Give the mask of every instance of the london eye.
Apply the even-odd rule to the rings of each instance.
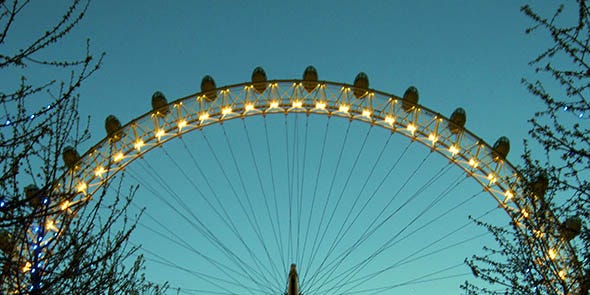
[[[467,112],[461,108],[445,116],[421,104],[417,88],[410,86],[399,96],[371,89],[367,75],[361,73],[349,84],[319,80],[317,71],[310,65],[300,79],[269,80],[262,68],[256,68],[249,82],[218,87],[212,77],[203,77],[199,92],[169,102],[162,92],[154,92],[150,110],[124,125],[114,116],[108,116],[105,124],[107,136],[81,156],[73,149],[63,150],[68,171],[55,188],[64,198],[51,201],[54,237],[58,243],[63,219],[76,218],[74,213],[87,204],[106,182],[123,174],[128,184],[140,184],[132,205],[138,212],[146,208],[132,239],[146,258],[149,279],[170,282],[170,294],[408,294],[457,293],[460,283],[475,275],[464,260],[492,241],[489,233],[474,222],[480,220],[502,224],[513,222],[535,251],[549,287],[565,282],[570,290],[575,290],[579,269],[573,268],[575,258],[568,242],[551,223],[558,223],[550,211],[546,223],[540,224],[530,217],[536,214],[535,197],[521,191],[519,171],[506,160],[510,147],[508,140],[503,137],[491,144],[467,130]]]

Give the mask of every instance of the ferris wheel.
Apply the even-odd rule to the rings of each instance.
[[[474,219],[505,224],[513,222],[537,254],[537,264],[544,269],[548,287],[566,282],[568,290],[577,290],[579,273],[569,242],[556,227],[534,222],[535,197],[524,193],[519,185],[519,173],[506,159],[510,144],[505,137],[490,145],[466,129],[466,112],[460,108],[446,117],[418,103],[418,89],[410,86],[401,97],[370,89],[368,76],[360,72],[352,85],[319,80],[316,70],[310,66],[305,71],[301,80],[268,80],[263,68],[255,68],[250,82],[218,87],[210,76],[203,77],[200,92],[169,103],[161,92],[154,93],[149,111],[123,126],[114,115],[106,118],[107,137],[80,157],[74,149],[64,150],[65,165],[70,169],[55,188],[68,198],[52,201],[57,209],[52,230],[60,233],[59,221],[74,217],[72,213],[84,206],[109,179],[124,171],[129,182],[139,184],[139,190],[133,201],[135,208],[146,209],[132,240],[140,246],[146,258],[149,279],[169,281],[172,293],[191,294],[407,294],[457,294],[460,283],[474,275],[463,259],[479,252],[484,244],[494,243],[485,229],[474,224]],[[548,224],[558,222],[550,211],[547,215]]]

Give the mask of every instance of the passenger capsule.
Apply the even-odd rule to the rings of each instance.
[[[549,182],[547,175],[544,173],[540,173],[532,183],[531,186],[531,190],[534,195],[538,198],[544,198],[545,195],[548,188]]]
[[[316,87],[318,83],[318,74],[315,68],[314,67],[310,65],[305,70],[303,74],[303,83],[304,89],[308,92],[309,92],[313,91]]]
[[[466,122],[466,113],[464,109],[462,108],[457,108],[452,114],[450,118],[450,120],[448,126],[452,134],[456,134],[460,132],[463,129]]]
[[[205,95],[205,99],[210,102],[214,101],[217,97],[216,87],[214,79],[211,76],[207,75],[203,77],[201,84],[201,92]]]
[[[68,147],[65,147],[62,153],[62,158],[66,167],[69,169],[73,170],[77,168],[76,164],[80,159],[80,157],[76,149],[70,146],[66,146]]]
[[[408,87],[404,94],[402,102],[402,108],[407,112],[409,112],[414,106],[418,104],[419,96],[418,90],[415,86],[412,86]]]
[[[576,216],[574,216],[566,219],[562,224],[560,230],[563,238],[568,241],[572,240],[574,238],[580,234],[582,225],[582,222],[580,218]]]
[[[105,120],[105,127],[107,134],[108,138],[109,138],[113,141],[117,141],[121,139],[122,135],[122,134],[121,130],[122,126],[119,120],[113,115],[109,115]]]
[[[369,87],[369,82],[368,77],[364,72],[360,72],[355,78],[354,83],[354,88],[353,92],[354,96],[358,99],[363,97],[367,92]]]
[[[493,160],[497,162],[501,160],[504,160],[508,154],[510,149],[510,145],[508,137],[502,136],[495,143],[493,147],[493,151],[492,154]]]
[[[0,230],[0,249],[3,253],[8,254],[13,250],[14,243],[12,237],[12,236],[8,231],[4,230]],[[11,263],[6,263],[9,264]]]
[[[261,94],[266,90],[267,86],[267,77],[265,72],[263,68],[261,67],[256,67],[253,72],[251,78],[251,80],[255,90],[260,94]]]
[[[39,193],[39,189],[36,185],[32,184],[28,185],[24,189],[25,196],[28,201],[30,206],[35,208],[40,206],[41,204],[41,197]]]
[[[152,102],[152,109],[155,115],[161,116],[162,117],[168,114],[169,112],[169,108],[168,103],[163,93],[159,91],[153,92],[151,104]]]

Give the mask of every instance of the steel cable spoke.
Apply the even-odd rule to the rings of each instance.
[[[356,154],[353,164],[344,183],[343,188],[339,196],[327,222],[327,224],[332,224],[333,219],[342,199],[345,190],[352,176],[354,169],[358,163],[361,154],[365,147],[368,138],[372,128],[370,128],[363,138],[361,146],[359,150]],[[333,251],[334,245],[337,241],[340,231],[339,231],[329,248],[327,252],[328,254],[323,259],[318,267],[318,272],[321,270],[327,259],[329,259],[330,255]],[[320,242],[320,245],[323,240],[326,234],[328,227],[326,227],[322,235]],[[328,198],[330,198],[331,190],[328,194]],[[345,144],[342,144],[343,148],[344,148]]]
[[[273,262],[267,246],[264,240],[261,227],[256,216],[257,215],[253,207],[248,188],[247,190],[245,183],[241,170],[235,155],[233,145],[230,141],[229,137],[227,134],[225,126],[221,125],[226,144],[227,144],[235,169],[238,174],[241,186],[247,201],[248,206],[252,215],[255,227],[255,232],[263,248],[269,262],[270,266],[275,269],[272,271],[267,267],[266,269],[272,277],[272,272],[274,272],[276,276],[279,272]]]
[[[340,255],[335,258],[336,259],[343,257],[346,257],[361,245],[365,241],[371,236],[388,220],[393,216],[388,217],[380,223],[375,229],[371,229],[376,222],[397,197],[403,189],[409,182],[409,181],[419,170],[428,158],[429,154],[428,154],[407,178],[406,180],[377,216],[373,220],[371,223],[354,243],[345,251]],[[401,157],[406,153],[402,153],[394,164],[388,172],[382,179],[379,186],[373,191],[371,198],[374,196],[389,177],[401,159]],[[326,275],[319,275],[322,274],[322,270],[323,269],[319,268],[314,272],[314,276],[310,280],[315,280],[318,276],[322,278]],[[404,152],[408,150],[409,144],[404,151]],[[331,267],[331,263],[327,266],[327,267]],[[340,259],[341,262],[344,259]]]
[[[230,188],[242,211],[245,215],[247,219],[249,224],[256,233],[257,231],[257,227],[252,220],[249,214],[247,209],[246,209],[229,177],[225,168],[224,167],[206,135],[202,131],[201,133],[202,137],[205,141],[211,152],[215,160]],[[265,277],[268,281],[268,278],[266,278],[266,274],[268,274],[272,277],[272,273],[267,267],[263,266],[264,264],[258,259],[254,259],[255,263],[266,271]],[[235,163],[235,156],[234,161]]]
[[[221,271],[227,277],[233,280],[235,282],[231,282],[220,279],[219,280],[238,286],[245,288],[248,288],[233,275],[236,275],[248,280],[248,282],[252,280],[250,278],[243,274],[243,271],[239,271],[231,268],[218,261],[215,260],[194,248],[190,243],[183,238],[174,233],[171,229],[165,226],[161,223],[156,221],[153,217],[150,216],[150,219],[155,222],[172,236],[171,237],[163,233],[145,225],[141,223],[138,225],[153,233],[199,256]],[[178,263],[174,263],[170,262],[171,265],[179,265]],[[232,272],[234,274],[229,274],[228,271]]]
[[[464,265],[462,263],[447,267],[407,281],[397,284],[384,287],[368,289],[342,293],[343,294],[360,294],[362,293],[373,292],[369,294],[377,294],[397,288],[414,284],[417,284],[429,282],[441,280],[468,275],[469,273],[463,273],[433,278],[427,279],[426,278],[446,272],[450,270]]]
[[[198,231],[224,254],[240,268],[242,272],[248,274],[250,280],[258,284],[259,286],[264,287],[268,286],[268,283],[261,283],[252,275],[257,273],[254,269],[245,269],[248,265],[235,253],[228,248],[213,234],[211,230],[206,227],[198,217],[194,216],[192,217],[198,222],[196,223],[187,216],[181,212],[160,194],[148,183],[141,180],[142,179],[133,175],[135,174],[130,174],[132,178],[141,183],[142,185],[147,187],[152,193],[156,197],[174,211],[177,215],[181,217],[189,224]],[[147,174],[154,176],[149,169],[144,169]],[[259,272],[257,276],[264,279],[263,274]],[[174,198],[174,192],[172,191],[167,192]],[[158,182],[157,178],[153,179]],[[164,185],[161,182],[160,185]]]
[[[259,186],[262,193],[265,207],[267,214],[271,224],[271,227],[274,237],[278,248],[279,238],[275,229],[275,223],[274,223],[268,202],[268,198],[263,185],[259,167],[258,166],[257,161],[252,144],[250,137],[249,132],[244,120],[241,120],[243,129],[246,136],[248,145],[249,153],[252,159],[254,165]],[[277,282],[281,281],[280,280],[280,272],[274,263],[265,245],[264,245],[268,260],[278,278]]]
[[[307,223],[303,249],[302,251],[304,256],[307,245],[309,230],[311,227],[311,222],[313,214],[315,208],[315,204],[317,195],[317,191],[320,177],[320,174],[322,170],[322,166],[324,161],[324,152],[325,152],[327,136],[330,124],[330,119],[326,120],[326,125],[324,129],[324,133],[322,139],[322,146],[319,159],[318,164],[317,172],[315,176],[315,181],[311,204],[310,207],[310,211]],[[309,257],[310,262],[306,264],[311,266],[311,256]],[[304,284],[305,278],[302,280],[302,284]],[[313,253],[313,249],[315,246],[312,249],[312,255]]]
[[[275,177],[275,173],[273,168],[273,164],[272,155],[270,148],[269,136],[268,131],[267,120],[263,120],[264,126],[264,130],[266,147],[266,151],[268,155],[269,167],[272,186],[273,192],[273,196],[275,211],[275,215],[277,222],[279,241],[281,257],[283,265],[287,265],[286,254],[283,243],[281,227],[281,220],[279,216],[278,201],[278,196],[276,186]],[[284,277],[287,277],[287,272],[285,267],[285,272],[283,273]]]
[[[389,240],[381,246],[381,248],[376,251],[363,261],[355,266],[353,270],[348,274],[347,274],[335,285],[342,286],[342,281],[349,281],[365,267],[369,262],[388,249],[402,240],[403,239],[397,239],[401,234],[403,232],[419,219],[445,197],[450,194],[453,189],[457,187],[459,183],[466,178],[459,175],[455,181],[450,183],[447,187],[439,193],[439,195],[432,199],[432,201],[405,226]],[[396,213],[412,201],[416,199],[427,187],[433,184],[442,174],[437,177],[432,182],[428,182],[418,190],[394,212]]]
[[[146,253],[155,258],[147,258],[146,260],[161,264],[182,271],[205,281],[217,287],[226,291],[226,294],[237,294],[239,293],[232,292],[224,287],[213,281],[216,281],[226,283],[231,283],[226,280],[218,278],[180,266],[174,263],[160,255],[155,252],[148,250],[149,249],[142,248]],[[249,293],[254,294],[253,291],[262,291],[262,289],[246,288],[245,290],[249,291]]]
[[[351,120],[348,124],[345,132],[343,144],[341,144],[340,153],[339,151],[338,157],[334,171],[326,198],[326,202],[324,204],[318,226],[318,230],[314,239],[314,243],[311,250],[312,254],[310,261],[310,266],[314,259],[318,252],[316,248],[316,243],[318,240],[319,234],[322,228],[323,222],[332,191],[333,189],[336,176],[336,173],[339,169],[340,164],[342,159],[342,155],[347,141],[352,121]],[[328,223],[322,234],[323,237],[329,227]],[[322,237],[317,245],[318,249],[323,241]],[[314,273],[318,273],[315,270]]]

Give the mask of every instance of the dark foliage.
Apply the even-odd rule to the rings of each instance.
[[[93,56],[88,43],[82,57],[69,60],[59,60],[51,57],[51,48],[56,48],[81,21],[89,8],[89,1],[72,1],[54,25],[25,44],[14,44],[11,35],[20,17],[33,3],[26,0],[0,1],[0,73],[12,78],[14,72],[24,73],[16,79],[17,83],[12,87],[4,80],[0,90],[0,209],[0,294],[132,294],[161,293],[163,288],[148,283],[142,275],[143,257],[134,258],[137,248],[128,244],[128,238],[135,226],[138,216],[126,216],[126,210],[135,191],[123,192],[116,183],[115,195],[106,195],[108,184],[84,206],[60,208],[68,218],[56,218],[55,209],[47,205],[64,198],[52,189],[61,175],[66,172],[62,159],[62,151],[68,146],[78,147],[91,137],[77,110],[79,97],[78,90],[101,66],[103,55]],[[40,81],[36,71],[41,68],[65,79]]]
[[[474,258],[467,261],[478,278],[482,279],[485,285],[467,283],[462,287],[469,294],[587,294],[590,286],[590,234],[588,230],[590,215],[590,105],[588,98],[590,91],[590,10],[585,0],[576,0],[562,4],[548,17],[538,13],[533,7],[526,5],[520,9],[532,22],[532,26],[525,32],[536,37],[548,37],[552,44],[529,63],[536,73],[536,79],[522,79],[527,90],[544,104],[543,110],[536,112],[530,120],[532,142],[528,144],[523,158],[525,163],[521,168],[523,176],[522,188],[526,196],[534,198],[531,202],[540,204],[531,215],[528,228],[557,232],[561,241],[568,242],[574,256],[567,267],[577,273],[576,277],[559,278],[558,271],[539,263],[538,257],[547,255],[549,250],[533,245],[536,239],[530,232],[524,235],[519,231],[523,228],[513,224],[506,228],[483,224],[495,236],[499,248],[487,249],[488,255]],[[543,196],[538,197],[534,183],[540,179],[546,179],[547,189]],[[546,212],[550,208],[555,218],[547,218]]]

